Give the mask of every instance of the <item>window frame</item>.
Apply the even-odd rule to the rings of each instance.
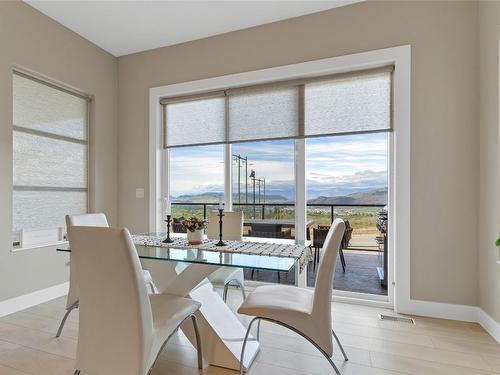
[[[163,194],[169,172],[161,169],[167,152],[163,152],[161,106],[159,102],[162,98],[203,93],[233,87],[240,87],[307,76],[311,77],[377,67],[392,63],[395,68],[393,78],[393,130],[389,136],[389,250],[389,296],[383,300],[367,299],[368,297],[359,293],[342,293],[334,291],[335,300],[353,303],[368,304],[384,307],[394,307],[397,312],[410,313],[417,310],[418,301],[411,298],[410,278],[411,227],[411,59],[412,46],[407,44],[399,46],[309,61],[301,63],[280,66],[150,88],[149,93],[149,221],[148,230],[153,231],[164,229],[161,219]]]
[[[62,92],[66,94],[75,96],[85,101],[86,108],[85,115],[85,140],[24,127],[14,123],[14,114],[12,111],[12,130],[11,141],[13,142],[15,132],[36,136],[40,136],[48,139],[65,142],[69,142],[84,145],[86,149],[86,156],[85,160],[86,168],[86,186],[82,188],[77,188],[58,186],[43,188],[45,187],[26,185],[18,186],[19,190],[27,189],[31,188],[30,191],[77,191],[86,193],[86,213],[91,212],[91,152],[92,148],[90,139],[91,135],[91,108],[93,100],[93,96],[65,84],[24,68],[15,66],[11,72],[12,86],[12,107],[13,109],[13,102],[14,76],[16,75]],[[65,229],[61,231],[61,227],[45,227],[31,228],[35,231],[52,231],[56,229],[60,231],[59,240],[22,245],[21,236],[21,231],[18,231],[18,240],[14,241],[14,233],[13,223],[14,219],[13,204],[11,207],[11,231],[13,240],[11,251],[14,252],[40,248],[67,243]],[[16,186],[12,180],[11,197],[13,203],[13,194],[16,189]],[[14,166],[12,163],[12,174],[14,170]],[[15,151],[12,149],[12,157]]]

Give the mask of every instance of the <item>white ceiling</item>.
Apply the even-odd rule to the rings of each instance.
[[[200,1],[89,1],[73,0],[69,1],[25,0],[28,4],[114,55],[119,56],[180,43],[241,29],[317,12],[357,2],[360,0],[340,0],[264,1],[260,0],[248,1],[212,1],[208,0]]]

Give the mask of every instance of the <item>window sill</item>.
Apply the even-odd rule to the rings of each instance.
[[[27,250],[41,248],[49,247],[53,246],[64,245],[68,244],[68,241],[55,241],[53,242],[36,244],[30,245],[23,247],[13,247],[11,251],[12,252],[24,251]]]

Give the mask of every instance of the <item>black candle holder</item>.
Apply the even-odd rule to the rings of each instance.
[[[223,219],[222,221],[223,216],[225,216],[223,212],[225,210],[220,208],[218,209],[219,213],[218,215],[219,217],[219,242],[215,245],[218,246],[223,246],[227,245],[223,242],[222,237],[223,239]]]
[[[170,231],[171,215],[167,215],[166,214],[167,218],[165,221],[167,224],[167,235],[166,239],[161,242],[165,243],[170,243],[174,242],[174,240],[170,238]]]

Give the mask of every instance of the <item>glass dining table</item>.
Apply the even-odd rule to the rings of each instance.
[[[298,257],[276,256],[264,254],[251,254],[230,252],[223,247],[218,248],[213,246],[209,249],[205,248],[201,248],[194,245],[187,247],[176,247],[175,244],[151,244],[145,245],[137,242],[134,235],[133,238],[139,259],[144,259],[182,263],[191,263],[242,268],[248,269],[281,272],[287,272],[291,271],[293,267],[298,268],[300,260]],[[245,237],[242,242],[249,243],[276,244],[288,246],[298,246],[305,245],[305,243],[293,240],[283,239],[269,239],[253,237]],[[162,233],[144,233],[136,236],[148,236],[160,238],[165,238],[166,235]],[[67,244],[58,246],[57,251],[64,252],[71,252],[70,246]],[[178,238],[186,238],[181,234],[174,234]]]
[[[301,287],[305,287],[308,255],[300,251],[307,249],[306,243],[300,243],[287,239],[273,239],[244,237],[244,241],[232,241],[225,247],[212,246],[206,239],[203,244],[198,246],[179,246],[179,237],[185,238],[185,234],[176,234],[176,243],[167,245],[160,240],[166,237],[164,233],[145,233],[132,237],[143,268],[150,272],[159,292],[189,297],[202,303],[199,314],[204,359],[212,365],[238,370],[240,366],[240,356],[242,344],[246,330],[236,315],[224,302],[207,278],[210,274],[223,267],[232,267],[281,272],[290,272],[294,268],[296,284]],[[242,368],[248,369],[261,347],[256,339],[248,341]],[[181,328],[194,346],[196,342],[195,335],[190,325],[183,325]],[[69,244],[57,248],[58,252],[66,253],[71,252]]]

